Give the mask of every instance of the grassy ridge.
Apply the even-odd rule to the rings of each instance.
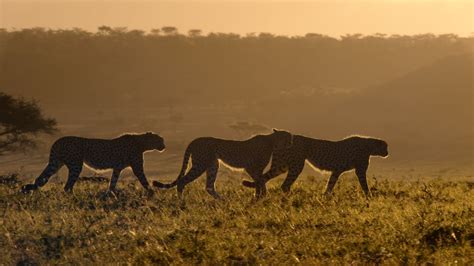
[[[103,198],[103,193],[107,184],[98,179],[77,183],[74,196],[62,193],[62,184],[48,184],[42,191],[29,195],[17,194],[19,184],[13,177],[9,183],[5,176],[0,183],[0,264],[31,263],[50,264],[73,263],[115,263],[124,264],[163,263],[184,264],[195,263],[258,264],[293,264],[299,262],[306,264],[337,263],[453,263],[474,264],[474,183],[467,181],[449,181],[438,179],[429,179],[418,181],[371,181],[373,197],[368,207],[362,196],[356,180],[343,179],[336,187],[334,196],[330,199],[320,198],[325,181],[311,177],[303,178],[296,184],[292,193],[286,197],[276,188],[270,189],[268,197],[257,203],[251,203],[252,191],[241,187],[238,180],[219,181],[218,188],[226,201],[214,201],[205,191],[203,182],[195,182],[186,189],[186,207],[181,209],[176,201],[176,190],[160,191],[149,199],[136,182],[120,182],[122,190],[116,197]]]

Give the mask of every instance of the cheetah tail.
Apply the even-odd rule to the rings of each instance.
[[[251,181],[245,180],[243,182],[242,180],[242,185],[246,187],[253,188],[257,187],[256,186],[256,183]]]
[[[177,181],[178,179],[174,181],[173,182],[168,184],[162,183],[158,181],[153,181],[153,186],[161,189],[168,189],[173,187],[177,185]]]
[[[171,183],[168,184],[162,183],[158,181],[153,181],[153,186],[159,188],[164,189],[168,189],[176,186],[178,181],[184,176],[187,169],[188,163],[191,156],[191,152],[188,149],[190,148],[186,149],[186,150],[184,155],[182,167],[180,172],[176,180]]]

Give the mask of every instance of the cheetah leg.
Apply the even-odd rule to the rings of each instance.
[[[78,179],[83,167],[82,162],[80,163],[67,165],[69,172],[68,179],[64,188],[64,191],[67,192],[72,192],[74,185]]]
[[[270,170],[263,174],[262,178],[265,183],[288,170],[287,169],[286,167],[272,167]],[[255,188],[257,183],[245,180],[241,182],[243,186],[251,188]]]
[[[108,192],[114,192],[116,189],[116,185],[120,175],[122,169],[114,169],[113,172],[109,186]]]
[[[206,174],[207,174],[206,187],[206,191],[212,196],[216,199],[221,199],[221,196],[216,192],[215,187],[215,183],[217,176],[218,169],[219,167],[219,163],[216,161],[211,167],[207,169]]]
[[[261,177],[255,178],[256,191],[255,196],[257,200],[258,200],[266,195],[267,190],[266,189],[266,184],[262,178]]]
[[[297,163],[291,164],[289,170],[288,169],[288,174],[284,182],[281,186],[281,188],[285,193],[289,193],[290,189],[292,185],[296,180],[301,173],[304,167],[304,160],[301,160],[301,161]]]
[[[286,166],[282,166],[277,168],[271,169],[267,172],[263,174],[262,179],[266,182],[267,182],[272,179],[289,170],[288,169]]]
[[[151,188],[144,173],[143,165],[143,161],[139,161],[141,162],[136,162],[131,165],[133,173],[138,179],[143,188],[146,189],[149,194],[154,194],[154,192]]]
[[[370,193],[366,177],[366,169],[364,168],[357,168],[356,170],[356,174],[358,178],[360,185],[367,199],[370,197]]]
[[[259,180],[257,180],[257,199],[259,199],[265,196],[267,192],[266,186],[266,182],[261,176]]]
[[[264,196],[266,195],[266,183],[264,179],[263,181],[263,174],[262,176],[263,169],[261,170],[257,170],[249,172],[248,170],[248,172],[249,174],[255,182],[255,190],[256,188],[255,194],[255,198],[258,200]]]
[[[325,194],[327,196],[331,194],[332,194],[333,189],[341,173],[342,172],[337,171],[333,171],[328,181],[324,195]]]
[[[186,175],[185,175],[177,181],[177,188],[178,196],[181,200],[182,198],[182,194],[185,186],[193,181],[203,174],[206,170],[204,167],[200,167],[192,166],[192,167]]]
[[[50,161],[46,167],[40,175],[36,178],[34,183],[25,185],[22,187],[21,192],[26,193],[32,190],[35,190],[45,185],[53,174],[57,173],[58,171],[63,165],[59,160],[50,160]]]

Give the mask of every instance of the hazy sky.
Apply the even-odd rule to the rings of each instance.
[[[303,35],[309,32],[338,36],[348,33],[372,34],[377,32],[390,34],[451,33],[467,36],[474,32],[474,0],[364,0],[325,0],[303,1],[246,0],[194,1],[175,0],[171,1],[100,1],[96,0],[86,1],[58,0],[54,1],[36,0],[0,0],[0,27],[7,28],[45,27],[50,28],[65,28],[78,27],[93,31],[100,25],[123,26],[133,29],[142,29],[147,30],[164,26],[176,26],[183,33],[195,28],[208,32],[231,32],[243,34],[253,32],[268,32],[289,35]]]

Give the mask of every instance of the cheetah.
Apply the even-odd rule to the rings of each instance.
[[[292,143],[292,135],[286,131],[273,129],[273,133],[266,135],[257,135],[247,140],[241,141],[220,139],[209,137],[203,137],[193,140],[188,146],[185,152],[181,171],[175,181],[169,184],[164,184],[154,180],[153,184],[155,187],[167,189],[177,186],[178,197],[182,200],[182,194],[185,186],[206,172],[207,176],[206,185],[206,190],[210,195],[216,199],[222,199],[215,189],[215,183],[220,162],[221,162],[233,168],[244,169],[256,183],[256,198],[258,199],[266,193],[265,183],[261,178],[263,172],[265,168],[269,163],[273,152],[290,147]],[[187,168],[190,157],[191,157],[192,166],[190,170],[186,173]]]
[[[71,136],[61,137],[52,145],[49,159],[49,163],[33,184],[28,184],[22,187],[21,191],[24,193],[38,189],[46,184],[51,176],[56,173],[65,164],[69,171],[67,182],[64,188],[65,192],[72,192],[73,187],[77,180],[82,169],[84,163],[91,168],[99,170],[108,169],[113,169],[112,177],[109,186],[108,192],[114,192],[121,172],[125,167],[131,167],[141,184],[149,193],[153,192],[145,176],[143,166],[143,153],[152,150],[164,151],[165,147],[163,138],[157,134],[150,132],[142,134],[126,134],[114,139],[94,139]]]
[[[369,190],[366,178],[366,174],[369,164],[370,156],[375,156],[388,157],[388,146],[386,142],[379,139],[356,136],[352,136],[339,141],[332,141],[316,139],[298,135],[294,135],[293,145],[289,148],[285,150],[274,151],[272,160],[272,164],[269,171],[264,174],[262,178],[265,182],[285,172],[289,172],[281,188],[284,192],[289,192],[290,188],[302,171],[306,160],[315,168],[332,172],[326,186],[325,195],[330,195],[339,176],[345,172],[354,169],[359,180],[360,185],[366,197],[369,198]],[[256,183],[249,181],[243,181],[243,185],[247,187],[255,187]]]

